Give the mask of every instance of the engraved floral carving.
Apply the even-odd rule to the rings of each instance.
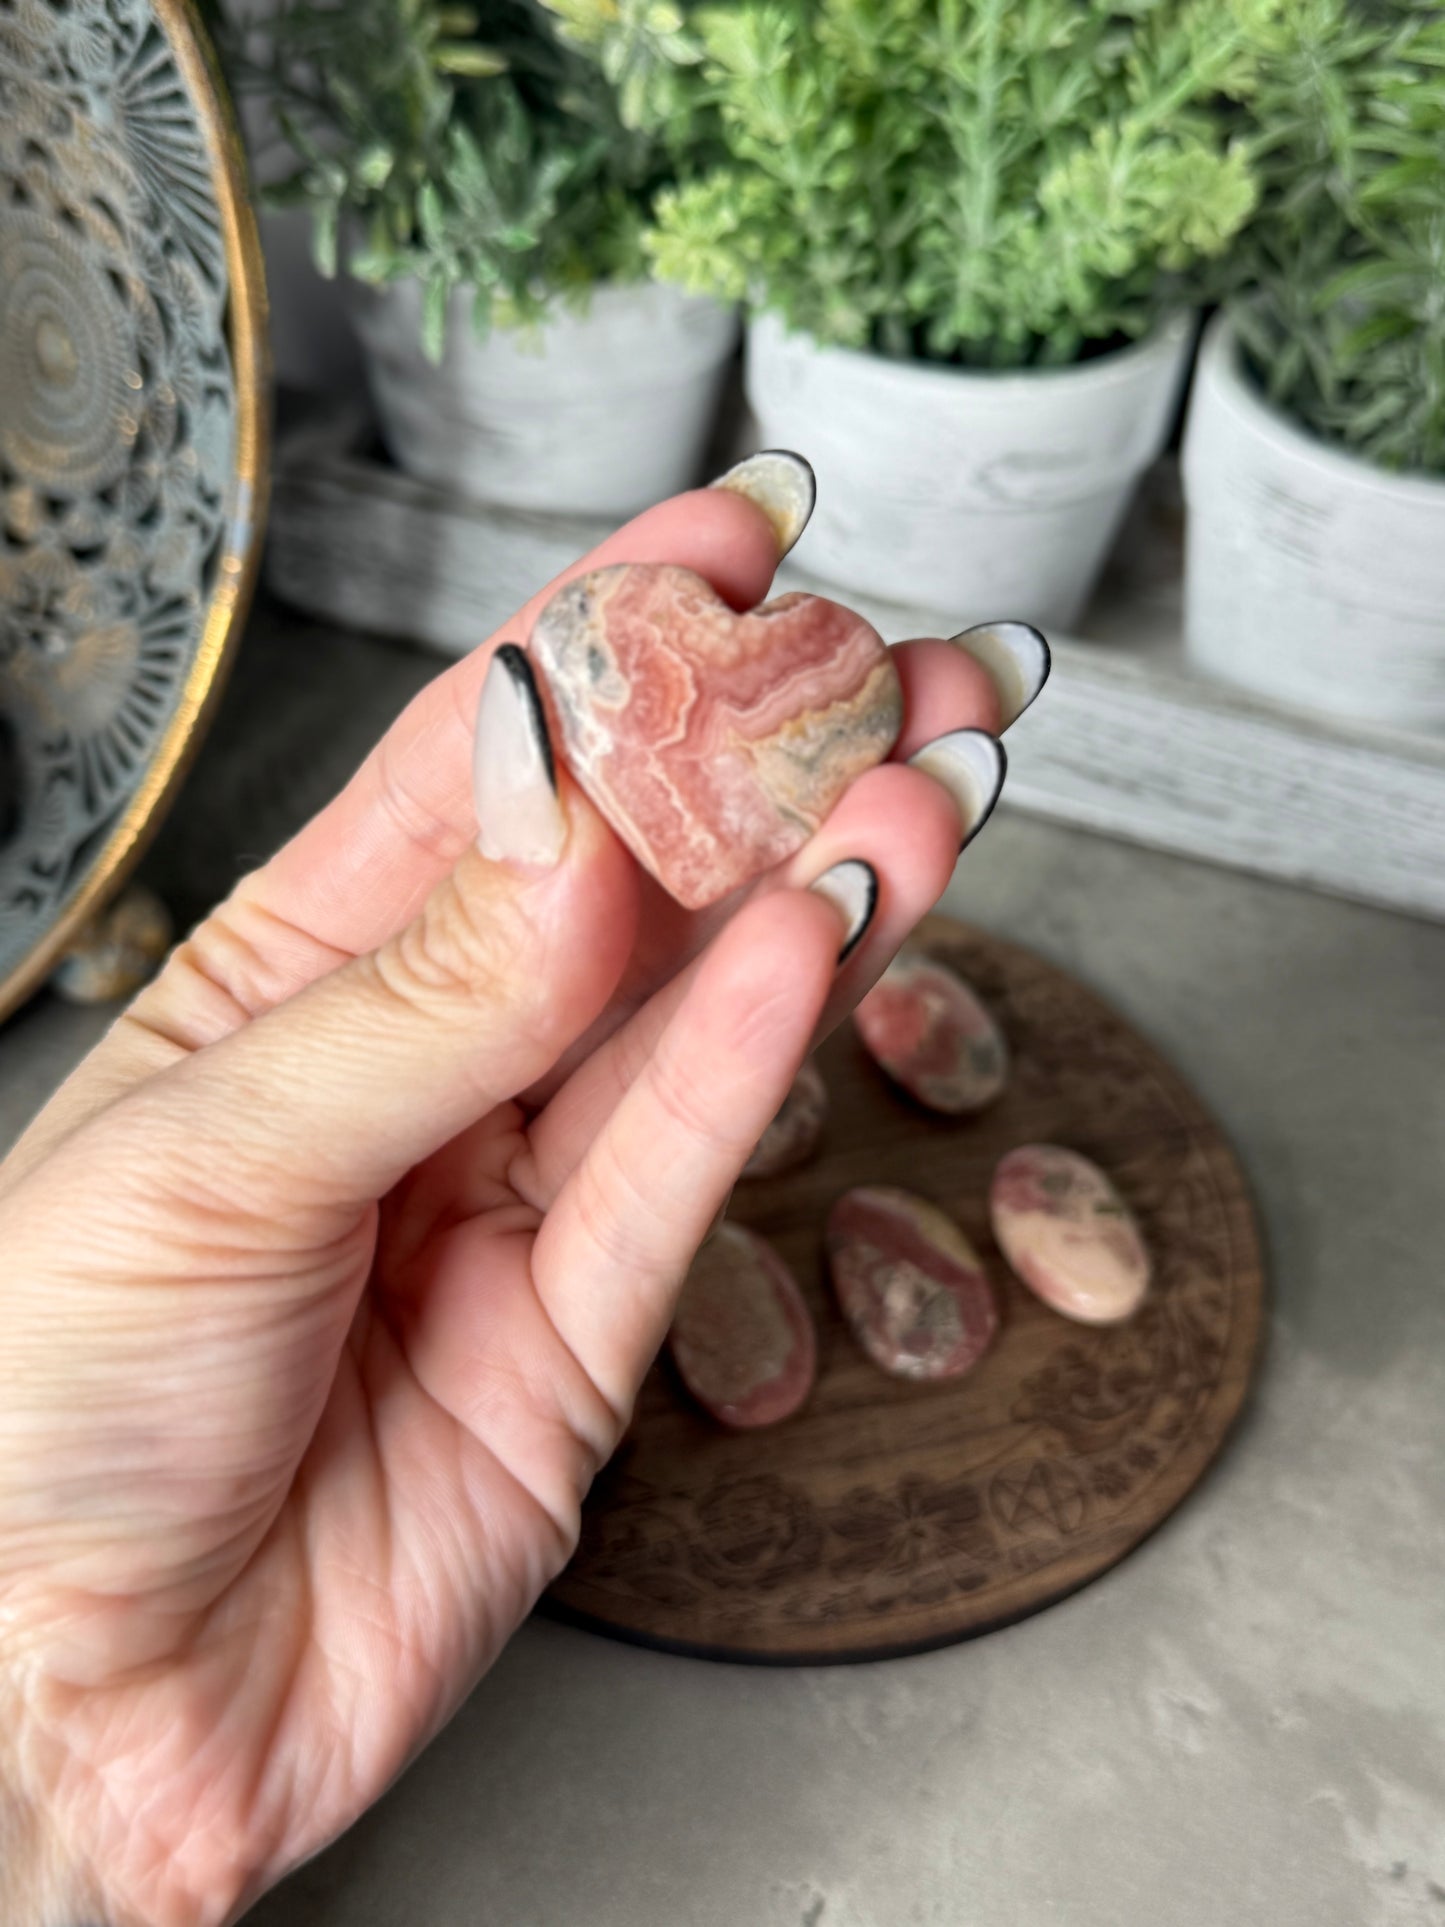
[[[1090,1488],[1099,1498],[1106,1500],[1116,1500],[1124,1497],[1130,1490],[1134,1481],[1126,1464],[1122,1461],[1101,1457],[1089,1465],[1088,1480]]]
[[[624,1476],[603,1474],[583,1515],[579,1546],[574,1557],[574,1569],[586,1570],[593,1585],[616,1596],[630,1596],[668,1607],[685,1608],[698,1600],[701,1590],[686,1570],[685,1512],[667,1503],[653,1486]]]
[[[860,1488],[848,1494],[828,1518],[831,1535],[842,1547],[831,1560],[831,1572],[841,1577],[865,1577],[882,1584],[889,1599],[900,1593],[919,1602],[945,1596],[950,1590],[973,1591],[985,1584],[996,1541],[975,1486],[967,1480],[947,1486],[913,1475],[903,1479],[892,1489]]]
[[[823,1530],[807,1494],[769,1473],[727,1481],[712,1488],[697,1505],[698,1537],[688,1546],[691,1571],[718,1587],[769,1591],[816,1567],[822,1550]]]

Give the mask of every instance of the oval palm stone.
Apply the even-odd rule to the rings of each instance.
[[[870,1054],[892,1080],[926,1107],[951,1116],[981,1109],[1000,1095],[1008,1077],[1008,1050],[998,1023],[966,982],[945,966],[927,958],[906,953],[896,958],[854,1012],[856,1028]]]
[[[1013,1149],[996,1166],[989,1193],[994,1236],[1016,1276],[1047,1304],[1067,1316],[1091,1324],[1116,1323],[1135,1312],[1150,1288],[1151,1262],[1134,1217],[1107,1176],[1081,1154],[1061,1146],[1034,1143]]]
[[[668,1339],[672,1356],[686,1389],[718,1422],[738,1430],[776,1424],[799,1408],[811,1388],[816,1371],[816,1337],[812,1319],[797,1283],[781,1256],[761,1236],[725,1220],[696,1256],[683,1288]]]
[[[832,1280],[841,1307],[858,1342],[880,1369],[899,1377],[930,1380],[957,1377],[971,1369],[989,1348],[999,1325],[993,1289],[976,1253],[958,1226],[937,1205],[904,1190],[890,1187],[859,1187],[842,1194],[829,1213],[826,1237]]]

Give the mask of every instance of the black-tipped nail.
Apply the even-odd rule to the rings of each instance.
[[[710,486],[743,495],[761,509],[772,524],[778,544],[779,561],[788,554],[806,528],[816,502],[816,479],[810,463],[793,451],[769,449],[750,456],[718,477]]]
[[[992,679],[1000,702],[1000,731],[1006,730],[1038,696],[1048,678],[1051,667],[1051,653],[1047,641],[1037,628],[1022,621],[999,621],[973,626],[950,639],[981,663]]]
[[[878,898],[878,878],[871,865],[860,859],[850,859],[834,864],[808,887],[832,903],[843,919],[845,936],[836,961],[840,966],[852,954],[870,925],[876,910]]]
[[[1000,741],[981,729],[965,729],[949,733],[924,746],[909,759],[910,765],[925,772],[948,791],[958,809],[962,827],[961,849],[965,848],[987,821],[1002,788],[1007,768],[1007,756]]]
[[[566,819],[558,796],[557,775],[545,710],[528,656],[513,643],[499,646],[488,667],[478,706],[473,762],[474,797],[479,827],[479,847],[487,858],[549,868],[558,861],[566,839]]]

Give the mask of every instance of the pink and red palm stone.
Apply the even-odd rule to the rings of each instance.
[[[826,1239],[834,1291],[856,1339],[875,1364],[894,1377],[936,1381],[961,1376],[975,1366],[994,1340],[999,1320],[993,1288],[971,1244],[949,1216],[927,1200],[899,1188],[861,1186],[845,1192],[834,1204],[827,1222]]]
[[[680,1296],[669,1335],[670,1354],[688,1391],[719,1423],[736,1430],[766,1427],[791,1415],[805,1401],[815,1378],[817,1345],[813,1322],[799,1286],[781,1255],[760,1236],[739,1225],[724,1221],[696,1256]]]
[[[747,613],[734,612],[700,576],[676,566],[627,564],[585,573],[554,594],[536,622],[530,643],[568,768],[638,860],[676,900],[689,909],[703,909],[791,855],[817,830],[850,784],[891,752],[902,724],[902,692],[885,644],[866,620],[824,597],[790,593]]]
[[[950,970],[922,955],[906,952],[896,957],[854,1012],[855,1027],[871,1056],[891,1079],[928,1109],[947,1115],[961,1115],[981,1109],[1000,1096],[1008,1079],[1008,1053],[1003,1034],[991,1013],[965,982]]]
[[[958,1225],[931,1201],[896,1187],[857,1186],[838,1197],[829,1213],[825,1239],[834,1295],[860,1349],[889,1376],[914,1381],[950,1380],[969,1374],[991,1348],[1000,1326],[1000,1306],[989,1271]],[[794,1412],[808,1397],[817,1354],[806,1302],[780,1255],[757,1235],[726,1223],[693,1266],[671,1335],[673,1356],[687,1390],[711,1415],[730,1428],[768,1425]],[[988,1201],[994,1237],[1014,1276],[1053,1310],[1086,1324],[1118,1323],[1135,1313],[1150,1287],[1151,1263],[1136,1222],[1113,1183],[1095,1164],[1064,1146],[1026,1143],[1007,1154],[996,1166]],[[856,1013],[859,1034],[891,1081],[944,1116],[975,1109],[999,1097],[1008,1061],[1002,1031],[975,993],[943,965],[911,955],[886,980],[890,1005],[867,1021],[868,999]],[[827,1092],[816,1066],[809,1061],[743,1175],[775,1178],[811,1157],[827,1118]]]
[[[1135,1220],[1112,1182],[1097,1166],[1073,1150],[1058,1145],[1032,1144],[1014,1148],[996,1166],[990,1189],[990,1212],[995,1237],[1014,1273],[1050,1307],[1086,1324],[1113,1324],[1130,1317],[1142,1303],[1151,1282],[1151,1261]]]

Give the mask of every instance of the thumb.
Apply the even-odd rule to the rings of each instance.
[[[478,708],[475,766],[480,839],[429,897],[416,919],[372,953],[348,962],[269,1013],[160,1076],[131,1100],[144,1104],[147,1092],[207,1142],[224,1135],[226,1160],[246,1179],[246,1196],[353,1206],[382,1196],[412,1167],[475,1121],[537,1080],[604,1009],[630,956],[637,919],[637,872],[621,844],[552,757],[543,707],[525,654],[511,645],[498,650],[488,671]]]

